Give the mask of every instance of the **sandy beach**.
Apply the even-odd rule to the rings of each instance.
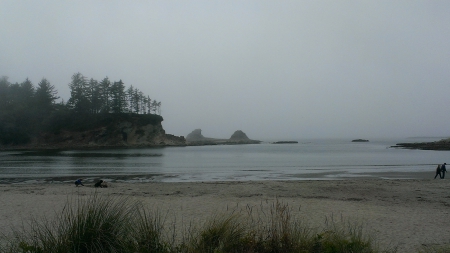
[[[386,247],[398,246],[398,252],[411,252],[424,245],[437,245],[450,244],[450,205],[449,180],[417,179],[405,180],[359,179],[344,180],[286,181],[213,182],[179,183],[129,183],[111,182],[108,188],[94,188],[92,183],[88,183],[83,187],[75,187],[72,183],[8,184],[0,184],[0,225],[6,232],[11,226],[18,227],[30,220],[32,216],[38,218],[43,216],[52,217],[71,199],[86,198],[95,194],[124,197],[140,201],[149,209],[158,210],[177,222],[202,221],[218,213],[234,210],[244,211],[248,208],[266,206],[278,201],[289,205],[294,216],[305,220],[313,226],[322,226],[327,218],[346,219],[363,223],[365,227],[374,233],[381,246]]]

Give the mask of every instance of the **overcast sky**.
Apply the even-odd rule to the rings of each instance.
[[[235,130],[243,130],[251,139],[291,139],[324,137],[357,138],[429,136],[450,137],[450,1],[333,1],[230,1],[61,1],[28,1],[0,0],[0,75],[8,76],[10,82],[22,82],[28,77],[36,85],[44,76],[58,89],[58,94],[67,101],[70,95],[68,86],[74,73],[79,72],[87,77],[100,80],[108,76],[113,82],[122,79],[126,86],[132,85],[162,103],[163,126],[167,133],[185,136],[198,127],[206,137],[229,138]]]

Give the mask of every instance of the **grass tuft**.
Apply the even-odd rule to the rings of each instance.
[[[2,243],[2,252],[42,253],[91,253],[113,252],[134,253],[145,253],[149,252],[164,253],[274,253],[288,252],[309,253],[363,253],[392,252],[396,251],[379,251],[375,246],[373,238],[365,234],[363,226],[341,220],[335,221],[332,217],[326,220],[325,225],[322,229],[313,228],[292,216],[291,208],[286,204],[277,201],[268,208],[264,206],[247,206],[243,209],[236,209],[231,212],[215,216],[205,222],[183,233],[177,233],[175,226],[166,227],[161,215],[157,213],[150,213],[139,203],[120,198],[102,197],[95,195],[85,199],[81,198],[76,202],[69,202],[53,221],[45,220],[39,222],[35,220],[30,224],[30,228],[15,232],[15,236],[6,243]],[[172,240],[169,240],[168,234],[172,234]],[[177,234],[182,238],[175,239]]]

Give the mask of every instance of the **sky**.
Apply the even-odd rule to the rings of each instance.
[[[113,81],[122,80],[127,87],[132,85],[162,104],[163,126],[167,133],[184,137],[198,127],[206,137],[228,138],[237,130],[243,130],[250,139],[264,140],[268,139],[289,140],[309,138],[379,138],[429,136],[438,137],[450,137],[449,97],[450,93],[450,1],[379,0],[375,1],[330,0],[318,1],[212,0],[198,1],[130,1],[0,0],[0,76],[7,76],[12,83],[21,82],[28,78],[36,85],[43,78],[47,78],[66,102],[70,96],[69,84],[73,74],[79,72],[88,78],[100,80],[106,77]]]

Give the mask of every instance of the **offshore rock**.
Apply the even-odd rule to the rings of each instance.
[[[201,129],[196,129],[194,130],[186,136],[186,140],[189,141],[196,141],[205,140],[205,138],[201,133]]]
[[[261,141],[249,139],[245,133],[240,130],[235,131],[229,139],[224,139],[204,137],[201,133],[201,129],[196,129],[186,136],[187,145],[193,146],[212,145],[225,145],[248,144],[257,144],[261,143]]]
[[[369,140],[365,139],[356,139],[352,140],[352,142],[369,142]]]
[[[233,133],[233,134],[230,138],[230,140],[250,140],[244,132],[240,130],[238,130]]]
[[[299,142],[297,141],[275,141],[277,142],[272,142],[272,144],[296,144]]]

